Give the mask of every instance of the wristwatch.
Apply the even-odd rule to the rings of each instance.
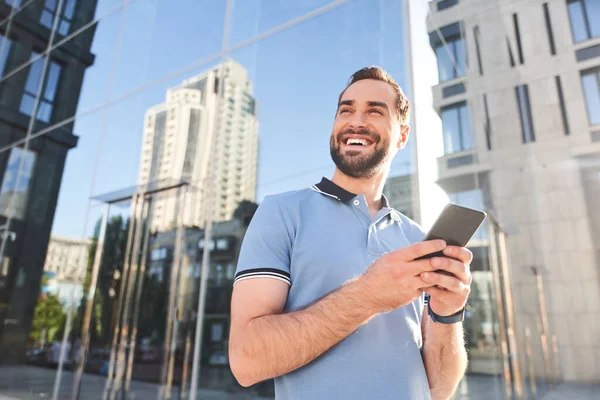
[[[444,324],[452,324],[460,322],[464,320],[465,307],[464,307],[456,313],[452,315],[446,316],[441,316],[432,311],[431,307],[429,305],[429,295],[426,295],[425,300],[425,304],[428,308],[428,314],[434,322],[438,322]]]

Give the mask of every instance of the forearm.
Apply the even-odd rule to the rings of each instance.
[[[242,385],[249,386],[260,381],[286,374],[308,363],[322,354],[341,341],[370,319],[375,313],[365,297],[365,291],[361,290],[359,281],[352,281],[305,309],[284,314],[263,316],[252,319],[243,329],[237,329],[239,336],[231,339],[232,370]]]
[[[467,355],[465,350],[463,328],[461,323],[451,324],[447,324],[435,323],[429,319],[427,326],[425,341],[423,352],[423,356],[433,400],[448,399],[453,395],[466,370],[467,364]]]

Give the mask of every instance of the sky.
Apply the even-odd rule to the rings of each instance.
[[[132,0],[123,10],[118,0],[99,0],[96,16],[103,16],[97,26],[92,47],[96,62],[86,71],[73,132],[80,138],[77,147],[69,150],[54,220],[53,234],[68,236],[90,235],[100,214],[100,204],[96,203],[88,212],[89,197],[136,185],[138,172],[145,110],[164,101],[167,90],[219,63],[219,56],[223,39],[226,0]],[[394,76],[401,86],[406,87],[401,3],[396,0],[353,0],[325,13],[228,54],[247,69],[254,86],[253,94],[258,103],[259,141],[258,203],[265,195],[307,187],[334,172],[329,152],[329,140],[338,96],[353,72],[366,65],[380,65]],[[331,0],[307,0],[300,2],[234,0],[229,31],[229,48],[235,47],[247,40],[327,4]],[[407,174],[412,161],[412,140],[394,161],[391,175]]]

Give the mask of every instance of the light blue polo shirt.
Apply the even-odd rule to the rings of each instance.
[[[312,188],[266,197],[256,212],[244,238],[234,282],[259,277],[267,277],[287,282],[290,286],[284,312],[290,312],[304,307],[334,291],[347,281],[360,275],[377,259],[385,253],[423,240],[424,232],[415,222],[389,207],[386,198],[375,218],[371,218],[364,195],[354,195],[325,178]],[[405,307],[376,316],[327,352],[303,367],[275,379],[276,400],[386,399],[430,399],[430,391],[421,353],[422,344],[421,323],[424,302],[422,297]]]

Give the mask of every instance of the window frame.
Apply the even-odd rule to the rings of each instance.
[[[569,17],[570,26],[572,35],[573,43],[580,43],[592,39],[600,37],[600,30],[597,36],[594,36],[592,32],[587,3],[590,0],[567,0],[567,10]],[[586,38],[579,40],[576,38],[571,11],[570,5],[575,3],[579,3],[581,7],[583,18],[584,27],[586,34]]]
[[[63,36],[68,36],[71,31],[78,4],[78,0],[65,0],[62,4],[62,9],[59,15],[59,20],[57,26],[57,33]],[[52,29],[52,28],[57,11],[58,1],[54,0],[56,4],[54,10],[49,6],[49,2],[54,1],[52,0],[44,0],[43,6],[39,22],[48,29]],[[71,17],[67,16],[67,11],[70,3],[73,3]],[[49,15],[51,19],[48,25],[45,21],[44,23],[44,18]],[[62,29],[65,23],[67,27],[64,33]]]
[[[435,51],[438,70],[438,77],[440,83],[466,76],[468,67],[467,54],[467,47],[466,38],[462,35],[455,35],[445,39],[442,43],[435,47]],[[447,56],[451,59],[452,74],[449,78],[443,79],[440,66],[440,58],[438,55],[438,51],[445,51]],[[457,42],[462,42],[464,51],[462,52],[463,60],[463,71],[459,71],[460,64],[459,57],[459,53],[457,49]]]
[[[43,63],[47,61],[45,56],[36,60],[30,65],[19,108],[19,112],[30,117],[36,112],[36,120],[46,123],[51,123],[54,111],[54,105],[62,77],[63,67],[60,63],[50,58],[46,69],[46,73],[44,73]],[[33,67],[37,62],[42,63],[41,71],[35,82],[36,90],[36,94],[27,89],[27,83],[30,81]],[[59,69],[56,80],[56,84],[51,97],[47,97],[47,91],[51,69],[55,66]],[[25,101],[33,101],[34,106],[37,97],[41,79],[43,79],[38,107],[37,110],[29,110],[25,109]],[[47,106],[49,110],[46,117],[40,114],[43,106]],[[29,59],[37,58],[40,55],[34,51]]]
[[[459,102],[443,107],[440,111],[440,118],[442,122],[442,126],[444,151],[444,155],[448,155],[470,150],[474,148],[473,132],[472,132],[470,124],[470,113],[468,105],[466,101]],[[457,134],[459,144],[458,148],[449,150],[449,145],[446,139],[447,138],[446,131],[444,128],[444,120],[443,116],[444,112],[455,112],[456,114],[458,125],[458,130]],[[467,121],[463,121],[462,114],[463,108],[467,113]],[[455,138],[453,134],[451,138]],[[468,130],[465,132],[465,127]],[[451,144],[455,142],[453,140]]]
[[[598,110],[597,109],[598,115],[597,120],[592,120],[592,115],[589,100],[587,96],[584,83],[583,78],[590,75],[595,76],[596,80],[596,88],[598,92],[598,96],[600,97],[600,67],[596,67],[587,70],[581,71],[580,75],[580,79],[582,88],[583,95],[586,105],[586,111],[588,118],[588,124],[591,126],[595,126],[600,125],[600,106]]]

